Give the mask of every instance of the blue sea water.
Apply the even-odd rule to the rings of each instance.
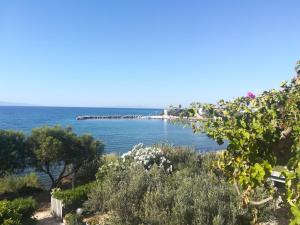
[[[224,146],[220,146],[203,134],[193,134],[191,127],[185,127],[181,124],[175,124],[172,122],[164,120],[119,119],[91,120],[77,121],[76,117],[82,115],[158,115],[163,109],[137,109],[115,108],[97,108],[63,107],[30,107],[0,106],[0,129],[5,129],[23,131],[27,134],[30,134],[32,128],[40,127],[45,125],[52,126],[58,124],[62,126],[72,126],[74,131],[78,134],[88,133],[101,140],[105,145],[105,152],[113,152],[121,154],[131,149],[133,145],[140,143],[149,145],[166,142],[178,146],[189,146],[201,151],[212,151],[224,148]]]

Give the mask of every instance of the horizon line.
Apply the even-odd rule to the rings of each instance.
[[[48,108],[46,107],[67,108],[103,108],[120,109],[165,109],[165,107],[158,107],[140,106],[68,106],[50,105],[35,105],[14,103],[10,103],[7,105],[0,105],[0,107],[43,107]]]

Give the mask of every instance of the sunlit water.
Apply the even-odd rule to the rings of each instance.
[[[157,115],[163,110],[159,109],[134,109],[112,108],[82,108],[48,107],[0,107],[0,129],[7,129],[24,131],[27,135],[31,132],[32,128],[38,127],[46,125],[51,126],[58,124],[64,126],[72,126],[75,132],[79,134],[88,133],[104,142],[106,152],[124,153],[132,148],[132,146],[141,142],[147,145],[158,143],[167,142],[176,146],[189,146],[193,147],[197,150],[204,151],[211,151],[221,149],[215,142],[207,137],[203,134],[199,134],[195,135],[192,131],[190,127],[185,127],[181,124],[177,124],[164,120],[119,119],[91,120],[79,121],[75,118],[80,115]]]
[[[68,126],[72,126],[74,131],[78,134],[88,133],[101,140],[105,145],[105,153],[113,152],[121,154],[131,149],[135,144],[142,143],[146,145],[150,145],[158,143],[168,143],[177,146],[189,146],[194,148],[199,151],[212,151],[224,148],[224,146],[220,146],[203,134],[195,135],[190,127],[185,127],[181,124],[176,124],[165,120],[119,119],[91,120],[77,121],[76,117],[82,115],[157,115],[163,110],[159,109],[135,109],[91,108],[74,108],[52,107],[0,107],[0,129],[5,129],[22,131],[29,135],[33,127],[34,128],[47,125],[51,126],[59,124],[64,127]],[[42,184],[46,188],[50,188],[50,179],[44,173],[38,173]],[[55,170],[56,175],[60,172]]]

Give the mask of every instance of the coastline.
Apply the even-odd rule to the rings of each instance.
[[[193,121],[197,119],[197,118],[186,117],[182,117],[169,115],[154,115],[150,116],[134,115],[86,115],[82,116],[78,116],[77,115],[76,120],[93,120],[112,119],[135,119],[154,120],[186,120]]]

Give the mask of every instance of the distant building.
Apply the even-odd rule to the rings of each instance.
[[[300,73],[300,59],[296,64],[295,70],[299,77]]]
[[[202,118],[203,114],[203,108],[201,108],[203,107],[199,108],[197,113],[196,116],[198,118]]]
[[[295,70],[297,74],[296,80],[296,84],[300,85],[300,60],[296,63]]]
[[[164,116],[168,116],[168,110],[166,109],[164,109]]]

